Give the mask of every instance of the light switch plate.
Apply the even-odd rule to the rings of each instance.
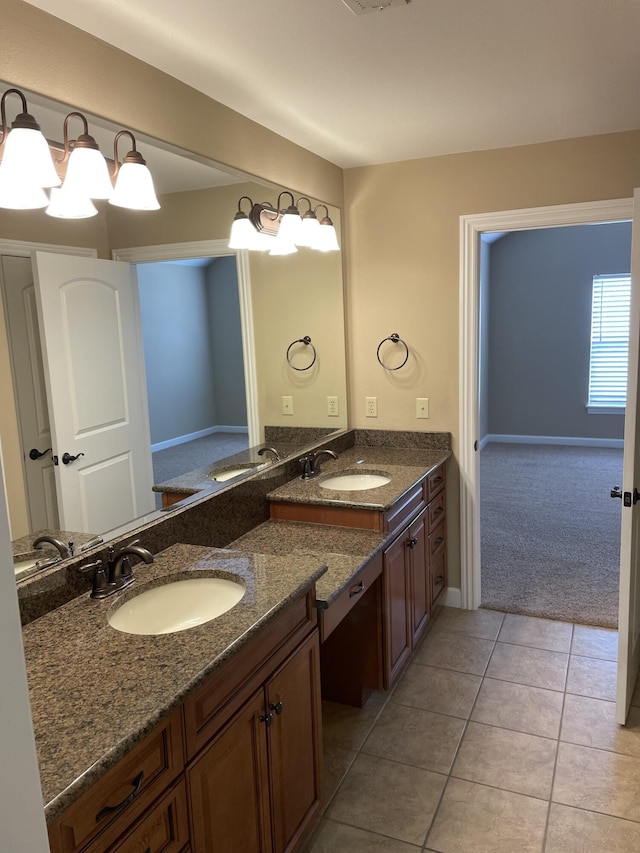
[[[429,419],[429,398],[416,398],[416,417],[419,419]]]
[[[292,396],[282,396],[282,415],[293,415],[293,400]]]

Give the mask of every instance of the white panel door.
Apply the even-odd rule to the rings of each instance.
[[[621,530],[619,635],[616,718],[618,723],[625,724],[640,663],[640,501],[636,497],[636,489],[640,489],[640,372],[639,368],[640,356],[640,190],[636,189],[634,195],[634,207],[631,270],[631,311],[629,345],[628,376],[624,440],[623,483],[623,501]]]
[[[15,391],[17,404],[30,527],[31,532],[43,529],[59,529],[53,460],[51,451],[52,443],[43,370],[32,263],[30,258],[6,255],[1,258],[5,302]],[[33,450],[42,453],[39,457],[33,459]]]
[[[54,451],[59,460],[55,470],[61,528],[66,530],[103,533],[155,509],[149,427],[136,280],[133,266],[124,263],[37,252],[34,261],[35,283]],[[64,453],[80,457],[76,460],[63,464]]]

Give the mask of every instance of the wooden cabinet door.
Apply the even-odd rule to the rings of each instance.
[[[267,712],[273,715],[268,729],[274,848],[275,853],[282,853],[293,848],[310,822],[319,811],[321,796],[321,758],[322,754],[319,656],[318,633],[317,629],[286,661],[265,686]]]
[[[211,853],[215,851],[232,851],[236,853],[266,853],[272,849],[269,798],[269,777],[267,763],[267,739],[265,722],[260,719],[264,712],[264,692],[262,688],[256,692],[212,741],[188,771],[192,819],[191,846],[194,853]]]
[[[384,551],[383,560],[385,650],[385,658],[384,687],[389,690],[411,651],[411,633],[409,604],[410,588],[407,565],[407,535],[403,534],[388,548]]]
[[[410,581],[410,600],[412,645],[415,646],[427,623],[430,613],[430,586],[427,547],[426,512],[422,512],[409,528],[407,545]]]

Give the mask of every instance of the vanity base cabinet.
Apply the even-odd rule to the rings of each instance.
[[[383,681],[385,689],[389,689],[406,662],[411,652],[412,644],[411,640],[410,587],[410,580],[406,556],[406,537],[402,536],[383,552],[383,585],[384,589],[383,604],[384,646],[384,668]]]
[[[321,791],[321,714],[319,680],[319,649],[318,632],[314,631],[226,724],[188,769],[188,779],[192,809],[192,853],[207,853],[214,850],[284,853],[294,849],[319,811]]]

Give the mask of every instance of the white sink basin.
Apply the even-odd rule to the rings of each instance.
[[[128,600],[108,617],[109,624],[114,628],[125,633],[145,635],[157,635],[178,632],[208,622],[233,608],[242,598],[246,589],[242,583],[224,578],[209,577],[183,579],[150,589]]]
[[[35,567],[37,563],[37,559],[29,559],[21,561],[13,563],[14,567],[15,578],[18,579],[31,572]]]
[[[389,483],[391,478],[383,475],[363,473],[354,473],[352,474],[344,474],[332,476],[319,483],[320,487],[327,489],[342,491],[357,491],[373,489]]]

